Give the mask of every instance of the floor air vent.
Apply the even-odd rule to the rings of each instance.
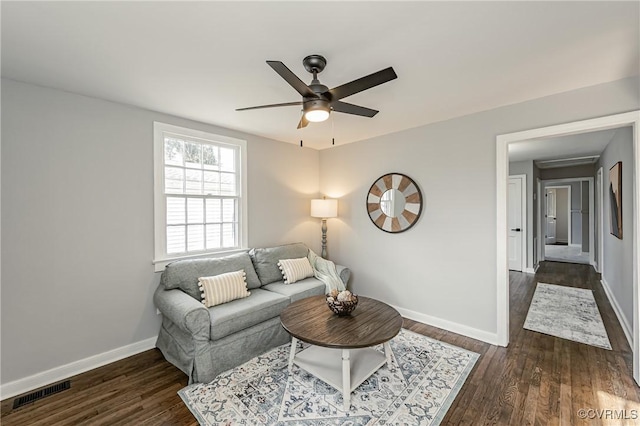
[[[61,382],[18,398],[14,399],[13,409],[16,409],[20,407],[34,402],[56,393],[66,390],[70,388],[70,382],[69,380]]]

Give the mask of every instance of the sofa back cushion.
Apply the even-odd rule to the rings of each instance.
[[[250,250],[249,254],[261,283],[264,285],[283,280],[283,276],[277,262],[282,259],[289,259],[305,257],[308,255],[308,247],[302,243],[290,244],[267,248],[255,248]]]
[[[166,290],[179,288],[191,296],[200,301],[201,299],[201,292],[198,285],[198,279],[202,277],[208,277],[236,271],[243,270],[246,274],[247,289],[253,289],[261,286],[261,282],[257,276],[250,256],[245,252],[224,257],[216,258],[208,258],[184,260],[173,262],[166,266],[161,278],[161,283]]]

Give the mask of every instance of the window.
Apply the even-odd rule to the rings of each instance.
[[[247,246],[246,223],[246,141],[156,122],[154,126],[155,228],[155,258],[156,270],[162,270],[168,261],[207,254],[233,251]]]

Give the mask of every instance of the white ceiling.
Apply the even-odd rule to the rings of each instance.
[[[239,112],[235,108],[299,100],[299,95],[265,64],[265,60],[281,60],[307,84],[311,79],[300,63],[306,55],[317,53],[326,56],[329,65],[319,77],[330,88],[393,65],[399,79],[344,99],[380,111],[373,119],[334,113],[336,144],[347,143],[501,106],[639,74],[639,2],[254,2],[2,2],[2,76],[14,79],[146,108],[292,143],[305,139],[305,145],[320,149],[331,147],[332,120],[296,130],[301,111],[295,107]]]
[[[614,136],[616,129],[603,130],[585,133],[569,135],[560,137],[522,141],[509,144],[509,161],[545,160],[566,159],[574,159],[577,157],[582,157],[600,155]]]

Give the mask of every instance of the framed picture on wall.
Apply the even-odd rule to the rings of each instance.
[[[610,184],[609,188],[610,206],[610,233],[620,239],[622,239],[622,162],[617,162],[614,166],[610,168],[609,175]]]

